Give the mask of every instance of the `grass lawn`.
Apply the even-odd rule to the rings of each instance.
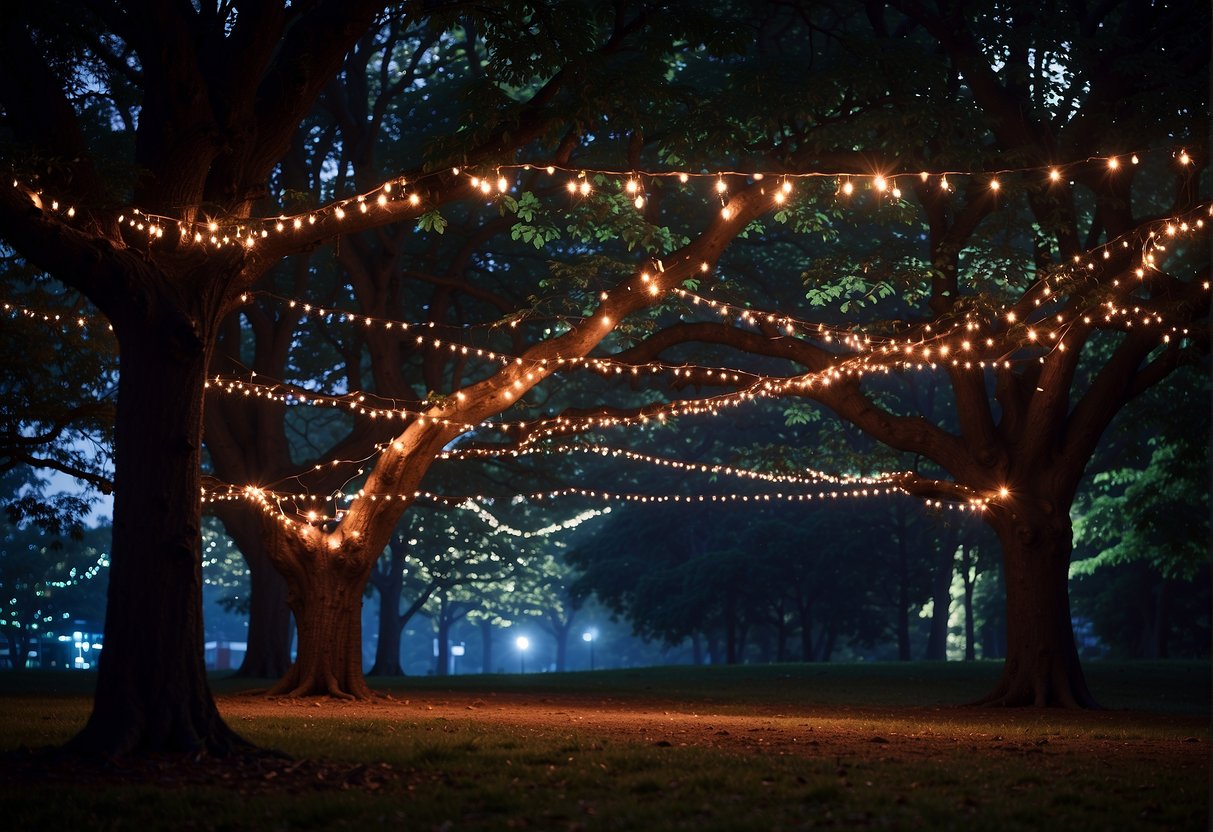
[[[370,704],[310,700],[270,702],[251,694],[247,683],[215,679],[220,710],[246,738],[302,760],[264,768],[198,764],[201,777],[183,776],[182,766],[144,767],[134,776],[19,776],[23,755],[7,754],[0,763],[0,798],[5,829],[365,829],[438,830],[787,829],[829,827],[992,830],[1198,830],[1208,826],[1210,669],[1208,663],[1090,663],[1087,679],[1107,710],[1096,712],[973,709],[953,707],[982,693],[998,675],[997,664],[774,665],[385,680],[375,685],[386,697]],[[89,711],[87,674],[0,674],[0,751],[61,743],[82,725]]]

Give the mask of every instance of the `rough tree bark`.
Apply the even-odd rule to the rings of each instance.
[[[358,495],[346,508],[341,520],[326,530],[306,519],[306,510],[286,514],[266,499],[249,494],[250,499],[261,500],[262,518],[273,560],[286,577],[298,628],[298,659],[282,682],[271,690],[272,695],[328,694],[342,698],[364,698],[371,695],[360,672],[360,653],[348,642],[349,633],[359,633],[362,592],[373,567],[414,498],[403,495],[413,494],[444,446],[465,431],[460,425],[477,423],[510,407],[511,403],[552,374],[565,359],[585,356],[629,314],[657,303],[662,296],[688,278],[702,274],[702,265],[713,263],[748,223],[776,207],[775,196],[760,183],[741,189],[729,200],[730,213],[716,217],[698,238],[664,258],[663,271],[651,275],[653,267],[645,262],[603,294],[596,312],[563,334],[543,340],[523,351],[518,360],[486,379],[470,384],[412,420],[382,451]]]
[[[100,663],[92,713],[84,729],[68,745],[75,750],[112,754],[170,749],[222,753],[246,744],[220,719],[205,677],[201,599],[200,456],[203,393],[213,331],[222,315],[221,294],[189,298],[161,273],[149,273],[142,280],[145,296],[153,299],[145,309],[110,315],[121,348],[115,441],[118,457],[114,486],[113,550],[105,625],[105,649]]]
[[[1098,706],[1087,686],[1078,655],[1071,621],[1067,582],[1072,543],[1072,529],[1067,510],[1039,497],[1017,493],[1013,498],[987,512],[989,522],[998,535],[1002,547],[1006,581],[1007,652],[1002,675],[994,690],[974,704],[1050,706],[1094,708]]]
[[[92,715],[71,748],[112,755],[135,751],[225,751],[243,743],[221,720],[207,686],[202,659],[200,462],[205,375],[223,315],[233,310],[239,295],[280,258],[334,234],[333,223],[318,222],[295,238],[252,250],[236,244],[221,250],[194,244],[185,228],[199,220],[202,205],[231,221],[247,217],[300,119],[338,68],[344,51],[371,25],[383,2],[355,1],[270,8],[216,27],[212,8],[153,3],[135,15],[120,5],[99,4],[86,10],[97,17],[69,22],[94,28],[101,62],[121,52],[124,78],[129,55],[138,59],[139,114],[131,162],[139,174],[131,199],[138,208],[186,223],[179,240],[172,220],[163,220],[164,240],[115,201],[100,179],[94,146],[76,106],[76,74],[59,75],[48,60],[47,45],[76,35],[58,27],[62,16],[35,14],[11,4],[0,16],[0,95],[6,125],[24,158],[42,159],[38,184],[0,189],[0,233],[24,256],[93,300],[112,323],[120,348],[120,376],[115,438],[114,526],[105,637]],[[43,208],[36,189],[75,201],[74,217]],[[417,212],[402,203],[377,215],[377,222]]]
[[[288,671],[268,692],[268,696],[289,696],[326,695],[344,699],[372,697],[362,673],[361,632],[362,592],[374,562],[338,546],[333,548],[317,529],[309,528],[313,532],[274,535],[269,550],[271,559],[287,581],[288,604],[295,618],[298,635],[297,657]]]

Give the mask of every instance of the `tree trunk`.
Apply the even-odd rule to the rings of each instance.
[[[557,616],[551,616],[552,630],[556,645],[556,672],[564,672],[567,668],[568,636],[573,624],[574,616],[570,615],[568,619],[562,623]]]
[[[362,675],[361,620],[363,593],[373,561],[368,561],[359,544],[343,543],[339,548],[322,551],[323,541],[317,529],[315,534],[277,533],[267,543],[267,551],[286,579],[288,587],[288,603],[295,618],[298,636],[296,659],[284,677],[267,692],[269,696],[295,697],[313,695],[325,695],[346,699],[366,699],[373,696]],[[271,528],[277,528],[277,521],[270,520]]]
[[[378,636],[375,661],[367,675],[374,676],[403,676],[404,672],[400,661],[401,639],[404,622],[399,610],[399,601],[394,599],[398,598],[401,587],[397,586],[394,594],[389,590],[380,589],[380,607],[378,621]]]
[[[955,563],[955,534],[949,533],[944,536],[932,576],[932,592],[933,610],[925,657],[929,661],[947,661],[947,640],[951,600],[950,592]]]
[[[450,667],[450,645],[449,641],[452,622],[447,614],[445,601],[440,606],[435,622],[437,626],[437,653],[435,667],[435,676],[448,676]]]
[[[1006,582],[1007,652],[1002,676],[994,691],[974,704],[1021,706],[1099,707],[1087,688],[1075,643],[1068,596],[1068,572],[1072,546],[1072,531],[1068,514],[1044,504],[1039,508],[1028,507],[1028,499],[1022,496],[987,513],[987,519],[1000,537]]]
[[[240,667],[233,675],[238,678],[281,678],[290,667],[291,614],[287,602],[287,583],[274,568],[265,550],[260,520],[249,506],[232,504],[218,508],[215,512],[240,551],[248,567],[250,580],[249,613],[246,654]]]
[[[965,647],[964,661],[975,661],[975,625],[973,613],[973,599],[976,576],[970,565],[971,546],[965,543],[961,548],[962,561],[961,565],[964,584]]]
[[[85,727],[70,743],[72,749],[114,755],[130,752],[224,752],[246,744],[225,724],[216,709],[205,676],[201,584],[201,483],[200,472],[203,395],[210,337],[219,313],[189,314],[177,308],[175,297],[144,297],[148,318],[114,320],[120,346],[120,375],[115,430],[114,520],[105,627],[105,648],[101,655],[93,711]],[[147,276],[148,287],[172,285],[161,274]]]
[[[375,676],[400,676],[404,674],[400,661],[401,636],[405,621],[399,607],[403,589],[404,577],[403,572],[393,553],[385,556],[388,560],[387,570],[373,570],[371,580],[379,595],[378,635],[375,661],[368,675]]]
[[[481,620],[479,626],[482,644],[481,646],[482,656],[482,673],[487,674],[494,672],[492,667],[493,659],[493,645],[494,625],[490,619],[486,618]]]
[[[12,666],[11,670],[23,670],[26,666],[26,651],[25,646],[28,642],[23,628],[17,630],[10,630],[6,632],[6,637],[9,647],[10,662]]]
[[[906,537],[908,533],[903,514],[899,512],[898,532],[897,603],[897,617],[896,622],[898,645],[898,659],[903,662],[911,660],[911,649],[909,619],[910,589],[909,584],[909,560]]]
[[[838,630],[837,624],[831,621],[826,627],[819,640],[819,646],[816,652],[816,660],[823,662],[829,662],[832,656],[832,652],[835,646]]]
[[[801,659],[805,662],[811,662],[816,660],[813,638],[813,619],[811,603],[798,604],[801,639]]]
[[[726,592],[726,600],[724,613],[725,619],[725,664],[732,665],[737,662],[737,624],[735,610],[735,599],[732,592]]]
[[[1165,578],[1160,582],[1154,625],[1155,640],[1154,645],[1154,654],[1156,658],[1165,659],[1169,657],[1168,642],[1172,581]]]

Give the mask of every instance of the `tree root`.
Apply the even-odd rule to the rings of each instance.
[[[1030,675],[1009,670],[1004,673],[992,692],[973,701],[965,703],[963,707],[1058,707],[1068,709],[1099,710],[1102,706],[1085,690],[1076,690],[1072,682],[1062,669],[1058,668],[1049,673],[1041,672]]]
[[[288,699],[318,696],[344,701],[365,701],[373,698],[373,694],[364,682],[356,685],[350,685],[351,689],[344,689],[332,672],[304,675],[295,665],[281,680],[264,692],[264,697],[272,699]]]

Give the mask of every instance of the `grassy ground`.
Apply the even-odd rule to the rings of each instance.
[[[0,803],[9,829],[513,829],[785,829],[831,827],[1004,830],[1207,829],[1209,808],[1209,665],[1205,663],[1090,664],[1087,678],[1108,710],[1094,714],[953,708],[983,692],[998,674],[996,664],[655,668],[578,674],[388,680],[378,686],[392,698],[364,706],[317,701],[271,703],[243,693],[248,684],[216,679],[220,709],[245,737],[300,758],[323,757],[360,772],[344,789],[294,777],[275,783],[276,772],[185,785],[173,772],[149,779],[162,783],[25,782],[13,789],[0,769]],[[62,742],[81,726],[89,711],[87,676],[0,674],[0,751]]]

